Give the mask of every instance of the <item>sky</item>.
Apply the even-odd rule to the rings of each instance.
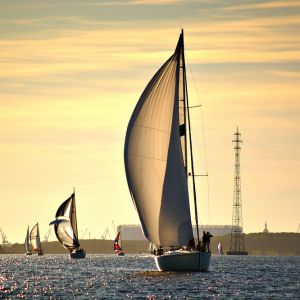
[[[129,193],[124,170],[123,153],[126,128],[132,112],[144,88],[161,65],[173,54],[181,29],[184,27],[189,98],[192,105],[202,104],[201,108],[193,109],[191,113],[197,173],[210,175],[197,178],[200,224],[232,224],[232,212],[234,164],[233,135],[238,125],[243,141],[241,156],[241,179],[244,232],[262,232],[266,220],[270,232],[296,232],[300,219],[300,1],[232,0],[130,0],[118,1],[18,0],[0,1],[0,195],[1,211],[0,226],[11,242],[23,242],[27,228],[39,222],[42,240],[46,233],[58,207],[72,192],[75,186],[79,233],[81,239],[87,231],[91,238],[99,238],[108,226],[113,238],[112,219],[115,224],[140,224]]]

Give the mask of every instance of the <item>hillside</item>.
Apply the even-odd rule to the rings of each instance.
[[[245,235],[245,241],[246,251],[248,251],[250,255],[300,255],[300,233],[251,233]],[[109,240],[95,240],[80,240],[81,244],[87,253],[94,254],[100,253],[107,254],[113,254],[113,241]],[[123,241],[122,246],[126,253],[148,253],[149,244],[147,241]],[[45,254],[58,254],[69,253],[56,241],[43,243],[41,243]],[[228,251],[230,247],[230,235],[218,236],[212,238],[211,248],[213,253],[217,253],[217,243],[222,242],[224,252]],[[5,253],[12,254],[24,254],[24,244],[14,244],[12,246],[0,247],[0,253],[5,254]]]

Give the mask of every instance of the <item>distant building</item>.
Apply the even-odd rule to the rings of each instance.
[[[208,231],[214,236],[220,236],[224,235],[231,234],[232,225],[201,225],[200,224],[199,229],[200,238],[202,238],[203,231]],[[193,226],[194,237],[195,235],[196,237],[196,226]]]
[[[121,239],[124,240],[135,241],[139,241],[146,240],[142,231],[141,225],[131,225],[127,224],[125,225],[121,225],[117,226],[117,231],[120,231],[121,233]]]
[[[265,221],[265,227],[263,231],[263,233],[269,233],[269,231],[267,227],[267,223]]]
[[[137,225],[123,224],[125,225],[121,225],[117,226],[117,230],[121,232],[121,239],[124,240],[140,241],[145,240],[145,238],[142,231],[141,225]],[[232,226],[230,225],[200,225],[199,228],[199,232],[200,238],[201,240],[203,231],[208,231],[214,236],[219,236],[226,235],[231,233]],[[195,236],[196,238],[196,226],[193,226],[194,237]]]

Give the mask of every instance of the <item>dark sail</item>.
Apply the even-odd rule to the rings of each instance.
[[[70,197],[63,202],[58,209],[55,216],[56,220],[51,224],[54,224],[54,230],[57,238],[62,245],[66,248],[71,251],[80,247],[80,244],[78,240],[77,219],[76,215],[75,196],[74,192]]]

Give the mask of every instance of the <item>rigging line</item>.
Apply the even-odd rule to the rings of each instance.
[[[186,53],[186,57],[188,64],[192,79],[194,87],[195,87],[196,95],[198,99],[199,104],[202,108],[203,106],[203,104],[202,104],[198,88],[196,84],[196,81],[192,70],[191,65],[188,58],[187,51]],[[202,132],[204,144],[205,160],[206,165],[206,169],[208,169],[207,153],[206,142],[205,134],[204,117],[203,110],[201,110],[201,114]]]
[[[200,158],[202,162],[203,166],[204,169],[206,174],[208,174],[207,164],[205,158],[205,152],[204,155],[201,151],[201,146],[200,148],[199,143],[196,135],[195,137],[196,147],[198,151],[199,155],[200,153]]]
[[[207,151],[205,133],[204,118],[204,114],[202,109],[201,111],[201,115],[202,131],[204,145],[204,149],[205,155],[204,154],[206,172],[208,175],[208,168]],[[185,56],[188,64],[192,79],[193,83],[199,103],[199,105],[203,106],[201,101],[199,92],[194,75],[192,70],[191,65],[189,61],[188,55],[188,51],[185,51]],[[207,180],[208,190],[207,188],[208,206],[208,211],[209,227],[210,225],[210,194],[209,189],[210,191],[209,180],[209,176],[208,176]],[[196,144],[197,148],[199,147],[196,138]]]
[[[189,135],[189,139],[190,155],[191,169],[192,173],[193,189],[194,202],[195,214],[197,230],[197,239],[198,245],[200,242],[199,232],[198,221],[197,198],[195,180],[194,173],[195,175],[194,168],[193,155],[192,142],[191,127],[190,116],[190,112],[188,108],[187,110],[188,129]],[[183,87],[185,98],[187,108],[189,106],[188,90],[187,85],[186,70],[185,65],[184,46],[183,33],[183,29],[182,32],[182,50],[183,70],[183,79],[184,85]]]

